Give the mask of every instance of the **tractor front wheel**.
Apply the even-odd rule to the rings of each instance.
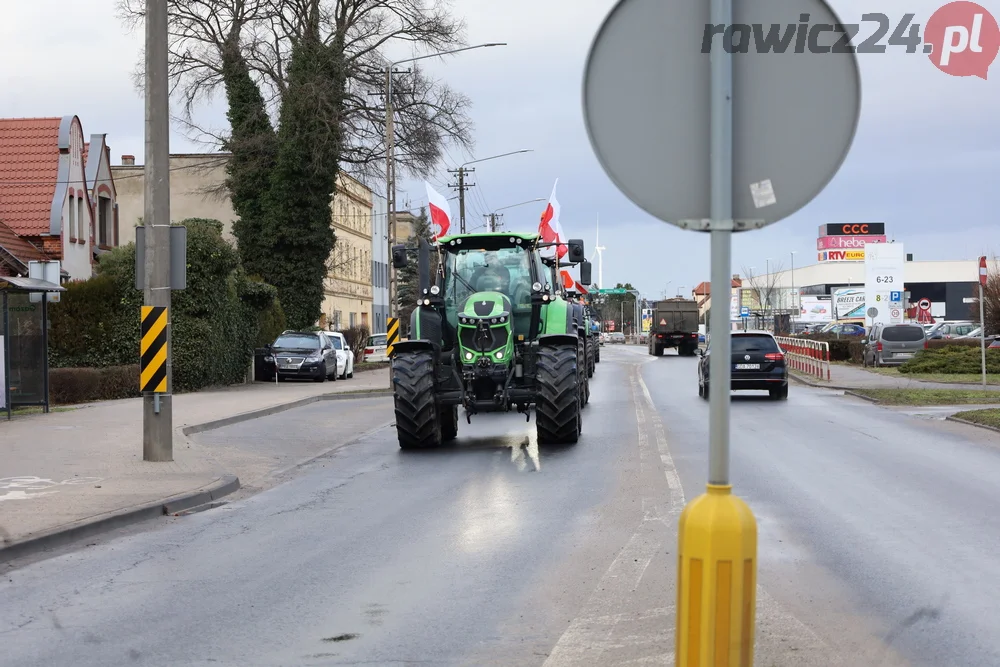
[[[536,430],[539,444],[577,444],[582,429],[581,390],[578,349],[573,344],[539,348],[536,367],[538,391],[536,402]]]
[[[399,444],[402,449],[409,449],[439,446],[442,441],[442,422],[439,418],[435,397],[434,368],[434,356],[432,351],[420,350],[411,352],[397,353],[392,359],[392,371],[394,390],[394,401],[396,428]],[[457,409],[455,418],[457,422]]]

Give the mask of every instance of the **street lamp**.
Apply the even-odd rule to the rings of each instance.
[[[392,74],[395,67],[400,64],[453,54],[475,49],[508,45],[505,43],[486,43],[477,45],[439,52],[391,62],[386,66],[386,125],[385,129],[386,141],[386,164],[387,188],[386,193],[390,232],[389,237],[389,257],[391,258],[392,248],[396,243],[397,236],[396,211],[394,143],[394,114],[392,102]],[[396,270],[390,259],[390,292],[389,296],[390,304],[390,318],[398,318],[398,308],[396,292],[397,282]]]
[[[467,172],[476,170],[467,170],[465,166],[485,161],[522,153],[533,152],[533,149],[524,149],[473,160],[464,163],[455,170],[449,170],[449,173],[457,173],[458,181],[457,187],[459,194],[460,220],[460,233],[466,233],[465,214],[465,190],[473,185],[465,185],[465,176]]]
[[[488,228],[491,233],[497,231],[496,218],[499,211],[505,210],[511,208],[538,202],[547,201],[543,198],[537,198],[497,208],[489,214],[483,214],[488,220]]]
[[[797,297],[794,276],[794,258],[797,251],[793,250],[790,253],[791,258],[790,275],[791,286],[790,295],[790,309],[792,312],[791,317],[793,322],[800,311],[800,300],[795,297]]]

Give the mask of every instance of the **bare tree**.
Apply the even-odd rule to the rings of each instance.
[[[783,265],[779,262],[771,265],[771,273],[762,275],[756,274],[747,267],[743,267],[744,278],[744,289],[748,288],[754,296],[755,303],[760,311],[762,317],[766,322],[774,309],[783,307],[780,302],[780,293],[777,288],[778,276],[782,272]]]
[[[197,126],[194,110],[224,87],[224,60],[237,52],[259,87],[274,125],[287,84],[287,68],[291,50],[310,18],[319,12],[324,43],[342,48],[347,72],[346,98],[340,120],[345,134],[341,160],[353,172],[370,180],[384,180],[385,71],[388,63],[384,50],[393,45],[410,44],[414,49],[433,52],[464,46],[464,22],[452,16],[448,0],[197,0],[168,0],[172,92],[180,95],[184,103],[180,119],[190,134],[200,134],[206,143],[224,144],[224,133]],[[440,160],[444,145],[451,141],[464,148],[472,147],[472,126],[467,114],[469,98],[424,75],[416,66],[408,72],[395,75],[393,90],[396,125],[397,158],[401,167],[417,174],[428,174]],[[145,0],[118,0],[120,16],[133,28],[143,24]]]

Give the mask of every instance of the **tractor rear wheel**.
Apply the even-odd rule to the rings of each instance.
[[[433,352],[425,350],[394,354],[392,365],[395,417],[398,440],[401,448],[407,449],[439,446],[442,441],[442,425],[435,400],[434,366],[435,362]]]
[[[538,391],[536,399],[536,429],[538,444],[577,444],[582,428],[581,399],[581,388],[578,349],[571,344],[539,348],[536,367]]]

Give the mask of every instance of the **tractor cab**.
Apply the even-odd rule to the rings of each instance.
[[[518,235],[496,233],[462,237],[458,239],[441,238],[440,247],[443,254],[442,292],[445,296],[444,313],[448,328],[454,332],[459,332],[458,341],[464,347],[475,350],[475,346],[465,345],[462,337],[464,329],[485,319],[488,324],[504,324],[511,334],[516,340],[531,340],[533,295],[550,292],[552,288],[550,279],[535,250],[533,239]]]

